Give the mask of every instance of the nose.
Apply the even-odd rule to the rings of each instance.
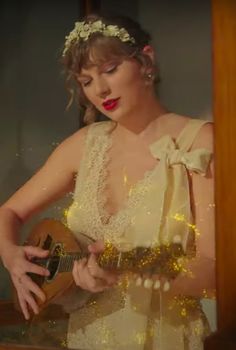
[[[95,92],[98,97],[100,97],[104,98],[108,95],[109,95],[111,91],[109,86],[107,82],[104,78],[100,77],[95,81]]]

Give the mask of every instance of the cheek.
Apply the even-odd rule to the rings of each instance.
[[[125,94],[129,96],[130,97],[140,96],[140,94],[143,94],[144,82],[143,78],[139,72],[129,72],[131,73],[127,74],[121,79],[120,80],[119,84],[122,88],[121,90],[125,92]]]
[[[135,67],[131,66],[129,70],[127,66],[127,68],[123,75],[124,82],[126,85],[130,85],[134,86],[139,87],[143,85],[144,81],[142,73],[140,69],[140,67]]]
[[[94,93],[93,92],[92,88],[88,88],[84,90],[84,95],[86,99],[90,102],[94,104],[96,100],[96,97]]]

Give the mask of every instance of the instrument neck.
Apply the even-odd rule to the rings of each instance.
[[[89,254],[90,253],[85,253],[79,252],[81,253],[71,253],[60,256],[59,272],[68,272],[72,271],[75,259],[76,261],[80,260],[84,258],[88,258]]]

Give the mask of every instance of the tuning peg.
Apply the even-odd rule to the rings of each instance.
[[[136,284],[135,282],[136,286],[141,286],[143,281],[143,279],[139,276],[136,280]]]
[[[170,285],[169,281],[165,281],[164,285],[163,286],[163,291],[165,292],[169,291],[170,287]]]
[[[153,280],[150,278],[146,278],[144,281],[144,287],[147,289],[151,289],[153,285]]]
[[[159,279],[155,281],[153,288],[154,290],[158,290],[160,288],[161,284],[160,280]]]

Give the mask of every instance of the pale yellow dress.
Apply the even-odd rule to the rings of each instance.
[[[150,151],[153,157],[159,161],[154,169],[146,172],[144,178],[134,186],[125,206],[105,223],[101,216],[107,216],[104,206],[105,200],[103,193],[106,182],[106,167],[108,160],[108,152],[111,145],[111,135],[109,131],[112,126],[111,122],[102,122],[91,125],[86,136],[85,149],[79,172],[77,177],[73,203],[69,209],[67,219],[68,225],[79,239],[84,236],[94,239],[109,240],[121,250],[126,250],[139,246],[150,246],[180,241],[187,255],[194,253],[194,233],[190,203],[190,195],[187,169],[204,175],[210,161],[211,153],[206,149],[189,150],[199,130],[206,121],[191,119],[187,123],[175,142],[169,135],[165,135],[150,145]],[[68,333],[68,346],[72,348],[97,350],[103,349],[126,350],[198,350],[203,349],[203,339],[209,332],[209,326],[201,307],[200,300],[189,296],[180,296],[176,298],[167,298],[168,293],[159,290],[147,289],[142,286],[137,286],[129,274],[123,274],[118,285],[104,292],[94,295],[82,292],[81,297],[82,306],[70,314]]]

